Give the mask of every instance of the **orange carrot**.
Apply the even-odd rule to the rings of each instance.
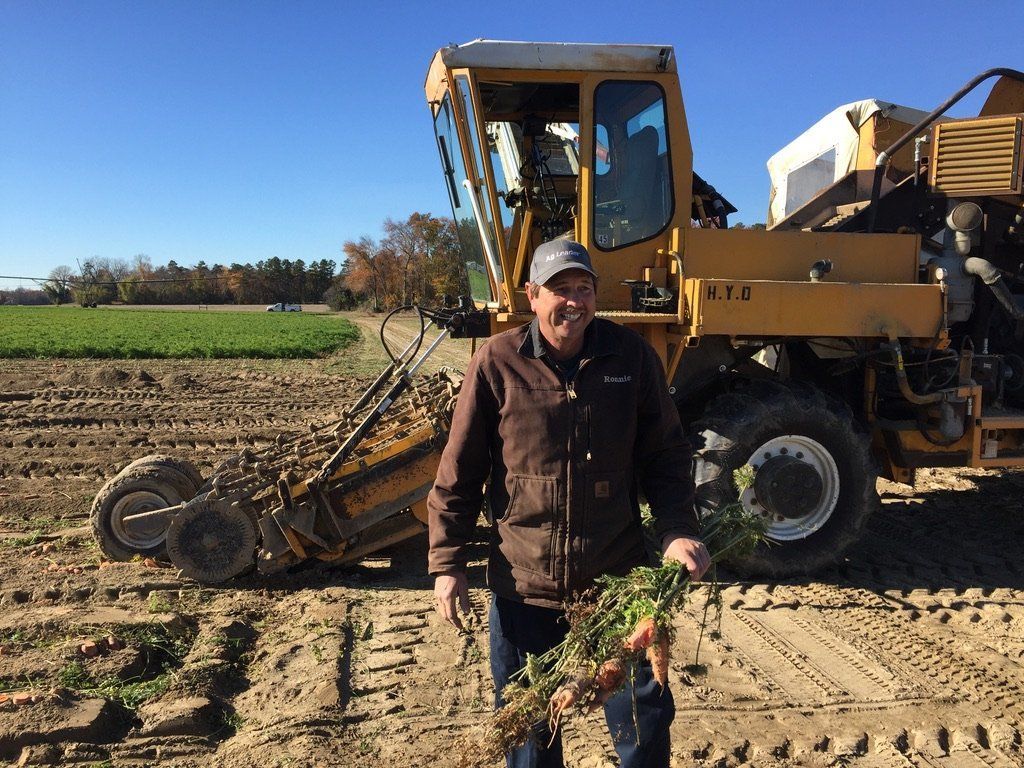
[[[590,702],[587,712],[589,714],[602,707],[618,690],[624,682],[627,670],[620,659],[610,659],[602,664],[594,678],[594,686],[597,690],[595,698]]]
[[[643,618],[638,622],[631,635],[624,641],[623,646],[627,651],[634,652],[645,649],[650,646],[654,639],[657,628],[653,617],[648,616]]]
[[[663,689],[667,683],[670,651],[669,633],[664,629],[659,628],[655,642],[647,648],[647,658],[651,662],[654,678]]]
[[[581,700],[590,688],[592,681],[587,677],[579,677],[568,681],[553,694],[549,702],[548,711],[549,725],[553,735],[557,731],[563,714]]]
[[[620,659],[611,659],[604,662],[598,670],[594,679],[594,685],[601,691],[615,691],[621,686],[625,678],[626,670]]]

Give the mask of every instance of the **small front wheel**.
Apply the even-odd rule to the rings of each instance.
[[[94,535],[102,552],[111,559],[125,561],[137,556],[148,557],[164,557],[166,553],[166,537],[171,515],[157,515],[149,517],[135,517],[144,513],[178,505],[194,497],[203,479],[190,464],[165,457],[146,457],[127,466],[103,486],[94,500],[90,515]]]

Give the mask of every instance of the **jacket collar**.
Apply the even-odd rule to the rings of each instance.
[[[618,353],[607,330],[604,326],[607,321],[594,318],[586,329],[582,355],[582,359],[590,359]],[[538,359],[548,354],[541,335],[538,321],[535,317],[528,325],[523,340],[518,349],[519,354],[528,357]]]

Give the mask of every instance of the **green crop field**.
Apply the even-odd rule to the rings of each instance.
[[[64,307],[0,307],[0,358],[99,358],[122,359],[174,358],[309,358],[325,356],[349,345],[360,337],[358,329],[344,318],[328,315],[297,313],[227,312],[91,309]]]

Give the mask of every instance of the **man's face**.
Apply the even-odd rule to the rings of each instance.
[[[585,329],[594,317],[596,309],[596,287],[593,276],[581,269],[570,269],[559,273],[530,293],[530,306],[537,317],[541,333],[556,357],[567,358],[576,355],[582,348]]]

